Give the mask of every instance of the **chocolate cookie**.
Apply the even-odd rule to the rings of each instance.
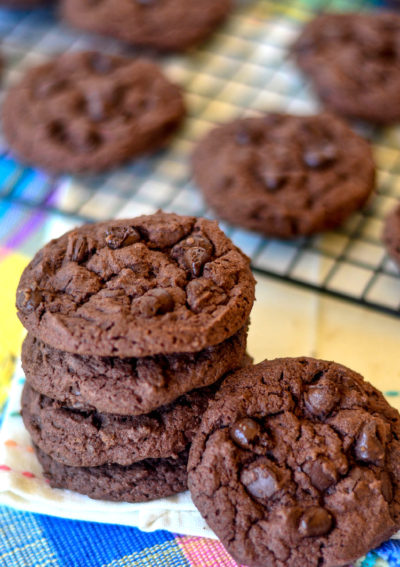
[[[20,83],[10,89],[5,99],[3,109],[3,124],[5,136],[13,151],[24,161],[55,172],[100,171],[163,146],[179,124],[185,112],[181,90],[166,79],[158,66],[147,60],[125,58],[92,52],[79,52],[62,55],[52,62],[30,69]]]
[[[398,205],[390,214],[387,218],[385,223],[383,237],[388,252],[395,262],[400,266],[400,205]]]
[[[109,464],[98,467],[70,467],[57,462],[35,446],[35,452],[43,469],[44,475],[50,482],[50,487],[69,489],[89,496],[94,499],[99,499],[112,501],[141,502],[165,497],[187,490],[187,450],[180,454],[178,458],[160,459],[150,459],[139,462],[127,467],[114,464]]]
[[[34,443],[53,459],[69,466],[88,467],[112,463],[126,466],[148,458],[157,459],[176,456],[190,444],[199,426],[202,415],[207,407],[209,399],[215,394],[216,385],[196,390],[182,396],[172,404],[162,407],[151,413],[139,416],[120,416],[112,414],[103,414],[95,411],[87,412],[69,409],[60,403],[37,392],[26,382],[22,396],[22,417],[26,428],[30,434]]]
[[[307,25],[294,45],[292,50],[299,66],[311,80],[316,93],[327,107],[342,115],[383,124],[395,122],[400,119],[400,16],[395,13],[386,12],[374,13],[327,13],[317,17]]]
[[[197,352],[226,340],[246,324],[254,299],[254,280],[247,259],[219,229],[214,221],[159,212],[152,215],[126,220],[117,220],[82,226],[49,243],[37,253],[22,275],[17,292],[17,306],[20,319],[24,326],[41,340],[56,348],[83,355],[131,357],[141,357],[180,352]]]
[[[97,410],[104,413],[113,413],[121,415],[138,415],[149,412],[163,405],[168,404],[192,389],[207,386],[215,382],[226,373],[240,367],[245,354],[247,334],[246,326],[220,344],[206,348],[198,353],[187,353],[138,358],[99,357],[75,355],[52,348],[28,333],[22,348],[22,364],[28,382],[39,392],[51,398],[58,400],[68,407],[84,411]]]
[[[103,0],[94,2],[90,0],[64,0],[61,5],[61,12],[65,19],[75,26],[91,32],[106,34],[120,39],[134,45],[144,46],[162,50],[184,50],[198,43],[211,33],[214,29],[228,14],[232,7],[232,0],[204,0],[200,2],[192,0]]]
[[[346,565],[387,539],[400,528],[400,414],[385,401],[382,394],[362,379],[360,375],[339,364],[307,358],[269,360],[238,371],[228,377],[203,417],[201,425],[191,447],[188,466],[189,478],[188,483],[194,502],[210,526],[236,560],[252,567],[338,567]]]
[[[312,116],[295,116],[279,114],[271,114],[260,118],[241,119],[214,129],[198,144],[193,156],[193,168],[195,180],[202,190],[206,200],[221,218],[233,224],[271,236],[290,238],[302,235],[308,235],[333,228],[339,225],[353,212],[363,205],[374,188],[375,170],[372,153],[369,144],[358,136],[337,118],[327,114]]]

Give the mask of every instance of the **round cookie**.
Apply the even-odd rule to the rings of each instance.
[[[316,93],[328,108],[347,117],[356,118],[377,123],[389,124],[400,120],[400,17],[397,13],[383,12],[368,13],[327,13],[317,17],[308,23],[291,49],[299,66],[311,80]]]
[[[100,356],[141,357],[180,352],[197,352],[226,340],[246,324],[254,299],[254,279],[247,259],[220,230],[214,221],[160,212],[127,220],[116,220],[82,226],[50,242],[38,252],[23,273],[17,291],[18,315],[23,325],[37,337],[53,347],[77,354]]]
[[[2,112],[4,133],[11,148],[23,161],[54,172],[95,172],[110,168],[130,159],[162,147],[180,123],[185,112],[181,89],[167,80],[158,66],[144,59],[133,59],[91,52],[78,52],[61,55],[52,62],[30,69],[19,83],[7,92]]]
[[[89,0],[63,0],[61,7],[62,16],[71,24],[85,30],[112,36],[134,45],[154,48],[158,50],[184,50],[200,42],[211,33],[214,29],[230,12],[233,4],[232,0],[204,0],[200,2],[192,0],[103,0],[96,2]]]
[[[246,348],[247,330],[246,326],[220,344],[206,348],[198,353],[186,353],[137,358],[97,357],[76,355],[52,348],[28,333],[22,347],[22,364],[28,382],[39,392],[62,403],[72,409],[91,411],[95,409],[100,412],[124,415],[138,415],[150,412],[163,405],[168,404],[192,389],[205,387],[215,382],[226,373],[241,366]]]
[[[368,143],[353,132],[340,120],[328,114],[313,116],[296,116],[280,114],[270,114],[263,117],[240,119],[212,130],[198,145],[193,156],[193,167],[194,179],[201,189],[208,204],[215,210],[219,217],[233,224],[271,236],[286,238],[309,235],[337,227],[352,213],[365,203],[375,185],[375,167],[371,149]]]
[[[38,393],[27,382],[23,389],[21,414],[26,428],[30,434],[34,443],[54,460],[70,466],[83,467],[99,466],[110,462],[126,466],[145,459],[158,459],[176,456],[190,444],[199,426],[201,417],[216,389],[215,385],[193,391],[180,397],[172,404],[162,407],[151,413],[138,416],[121,416],[110,414],[102,414],[95,411],[85,412],[69,409],[58,402]]]
[[[44,477],[48,479],[51,487],[69,489],[87,495],[92,498],[111,501],[142,502],[165,497],[185,491],[187,487],[187,450],[180,454],[178,458],[158,459],[150,459],[139,462],[127,467],[114,464],[109,464],[98,467],[70,467],[57,462],[43,452],[38,447],[34,447],[36,455],[43,469]]]
[[[383,237],[384,242],[386,247],[389,254],[396,263],[400,268],[400,205],[398,205],[389,215],[386,220],[384,228]]]
[[[307,358],[269,360],[238,371],[228,377],[203,416],[201,425],[191,447],[188,466],[188,484],[194,502],[208,523],[237,562],[252,567],[339,567],[352,562],[394,534],[400,527],[400,414],[385,401],[382,394],[362,379],[360,375],[339,364]]]

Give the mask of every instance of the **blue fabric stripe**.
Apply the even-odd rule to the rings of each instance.
[[[40,524],[43,531],[52,548],[58,557],[59,565],[67,567],[98,567],[120,559],[125,556],[174,539],[174,535],[168,532],[162,531],[146,533],[134,528],[68,520],[45,516],[38,516],[37,520]]]

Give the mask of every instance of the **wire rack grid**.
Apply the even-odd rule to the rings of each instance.
[[[167,149],[153,156],[136,161],[105,175],[86,177],[49,177],[43,172],[22,166],[10,154],[0,132],[0,211],[3,215],[0,236],[5,229],[5,216],[14,223],[30,215],[48,215],[57,220],[59,226],[116,217],[127,217],[162,209],[174,212],[212,217],[190,177],[189,158],[195,143],[214,123],[223,123],[240,116],[276,110],[297,113],[311,113],[319,109],[304,79],[287,56],[288,47],[298,33],[303,23],[323,9],[346,10],[382,9],[386,6],[364,0],[261,0],[241,2],[226,24],[217,31],[209,42],[185,55],[177,55],[159,59],[166,73],[184,87],[189,114],[183,127]],[[373,142],[378,170],[378,189],[364,210],[353,215],[345,225],[335,232],[289,242],[269,239],[221,223],[223,228],[251,259],[253,268],[257,271],[396,315],[400,313],[400,273],[387,255],[380,239],[385,216],[396,204],[400,196],[400,131],[397,127],[378,131],[364,128],[363,133]],[[27,67],[40,63],[59,52],[89,48],[112,52],[136,53],[113,40],[74,31],[61,24],[52,10],[44,9],[20,13],[0,9],[0,41],[5,63],[5,75],[0,93],[1,101],[7,86],[16,81]]]

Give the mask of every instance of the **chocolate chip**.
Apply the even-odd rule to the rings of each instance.
[[[89,252],[87,239],[83,236],[78,236],[73,234],[68,237],[68,243],[66,253],[66,259],[75,262],[80,263],[86,260],[88,256]]]
[[[37,290],[33,290],[29,288],[24,290],[20,290],[17,295],[16,302],[17,308],[24,313],[28,314],[31,313],[38,308],[43,298],[41,293]]]
[[[303,468],[306,473],[309,477],[314,487],[321,491],[324,491],[336,483],[338,478],[338,474],[335,465],[330,461],[323,458],[319,458],[311,463],[307,463]]]
[[[332,163],[336,160],[338,156],[338,152],[336,147],[332,144],[327,144],[323,146],[318,148],[311,148],[305,151],[303,155],[303,158],[306,165],[311,168],[318,168],[323,167]]]
[[[372,422],[365,424],[358,437],[355,446],[355,455],[358,460],[372,463],[378,465],[385,459],[385,450],[377,435],[376,424]]]
[[[266,500],[271,497],[280,490],[280,485],[279,480],[276,474],[272,469],[267,462],[260,460],[254,463],[242,471],[241,476],[241,483],[245,486],[247,491],[254,497],[262,500]]]
[[[207,313],[212,313],[220,305],[224,305],[228,302],[228,297],[224,290],[211,281],[204,278],[200,278],[198,279],[194,279],[190,281],[186,288],[187,298],[187,302],[191,310],[195,313],[199,313],[203,311]]]
[[[64,143],[67,139],[67,136],[65,124],[60,120],[53,120],[47,125],[47,129],[49,136],[58,142]]]
[[[131,227],[120,227],[116,226],[110,228],[106,231],[106,235],[105,240],[108,247],[114,250],[116,249],[134,244],[140,241],[140,234],[135,228]]]
[[[251,449],[254,444],[260,439],[261,433],[261,427],[257,422],[250,418],[242,418],[233,424],[230,428],[230,435],[234,442],[242,448],[245,449]]]
[[[171,256],[176,260],[177,260],[179,265],[190,272],[194,277],[200,277],[204,264],[211,260],[213,252],[213,245],[207,238],[200,234],[194,234],[174,246],[171,252]]]
[[[148,293],[139,300],[139,306],[140,312],[143,316],[147,318],[167,313],[174,310],[174,301],[172,297],[168,291],[161,288],[157,288],[149,291]]]
[[[304,511],[300,519],[298,530],[303,537],[317,537],[325,535],[331,530],[333,523],[333,517],[326,509],[319,507],[311,507]]]
[[[184,255],[186,266],[190,267],[190,270],[193,276],[198,277],[201,275],[203,265],[209,261],[211,257],[210,253],[206,249],[198,247],[194,247],[187,250]]]
[[[339,393],[336,386],[329,380],[323,377],[317,384],[309,386],[304,395],[305,406],[310,413],[317,416],[325,416],[330,413],[339,401]]]

